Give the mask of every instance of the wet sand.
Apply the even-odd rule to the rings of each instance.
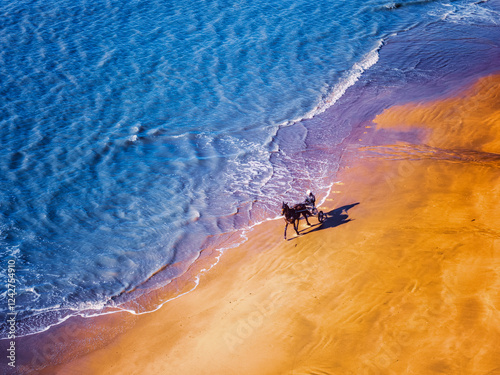
[[[323,226],[311,217],[311,229],[301,220],[299,237],[288,231],[290,240],[283,241],[283,224],[281,220],[268,222],[254,229],[246,243],[225,253],[218,265],[203,275],[197,290],[168,303],[158,311],[140,316],[117,314],[106,317],[108,326],[128,328],[101,348],[61,366],[46,368],[43,374],[405,374],[500,374],[500,215],[497,206],[500,199],[500,75],[483,78],[473,86],[447,99],[426,103],[414,103],[387,109],[364,127],[348,147],[331,193],[321,209],[328,214]]]

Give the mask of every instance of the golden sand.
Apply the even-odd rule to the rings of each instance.
[[[497,207],[500,196],[500,105],[500,75],[483,79],[457,97],[429,103],[418,103],[390,108],[373,120],[375,124],[359,145],[349,147],[344,158],[345,164],[335,179],[343,181],[335,186],[323,209],[329,215],[326,223],[309,228],[301,221],[302,234],[284,241],[282,221],[267,222],[254,230],[245,244],[227,252],[216,267],[204,275],[197,290],[172,301],[153,313],[127,319],[132,327],[104,347],[65,365],[46,369],[45,374],[177,374],[195,375],[256,374],[500,374],[500,215]],[[379,131],[406,131],[415,128],[422,129],[422,143],[372,146],[371,141]],[[114,324],[120,324],[121,316],[115,315]]]

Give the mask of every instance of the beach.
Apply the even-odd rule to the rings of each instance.
[[[279,219],[256,226],[244,244],[226,252],[215,267],[201,276],[200,285],[193,291],[168,303],[153,313],[136,316],[126,313],[107,316],[106,326],[116,333],[103,347],[62,365],[44,368],[40,374],[378,374],[493,374],[500,371],[500,314],[499,283],[500,249],[498,201],[500,197],[499,182],[500,75],[486,76],[444,98],[390,107],[369,121],[353,135],[343,157],[337,181],[321,208],[328,218],[321,226],[312,217],[310,229],[302,219],[298,238],[288,229],[289,240],[283,240],[283,222]],[[93,336],[90,329],[79,333],[80,338]],[[406,141],[410,132],[412,142]]]

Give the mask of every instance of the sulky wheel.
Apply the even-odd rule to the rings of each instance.
[[[320,223],[323,223],[325,219],[323,211],[319,211],[318,215],[318,219]]]

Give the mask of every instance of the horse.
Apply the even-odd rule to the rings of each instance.
[[[311,214],[305,205],[306,204],[297,204],[290,208],[286,202],[282,202],[282,214],[284,217],[285,223],[284,238],[286,241],[286,235],[288,224],[292,224],[298,236],[299,234],[298,227],[301,214],[303,215],[306,221],[309,226],[311,225],[308,220],[308,216],[311,216]]]

